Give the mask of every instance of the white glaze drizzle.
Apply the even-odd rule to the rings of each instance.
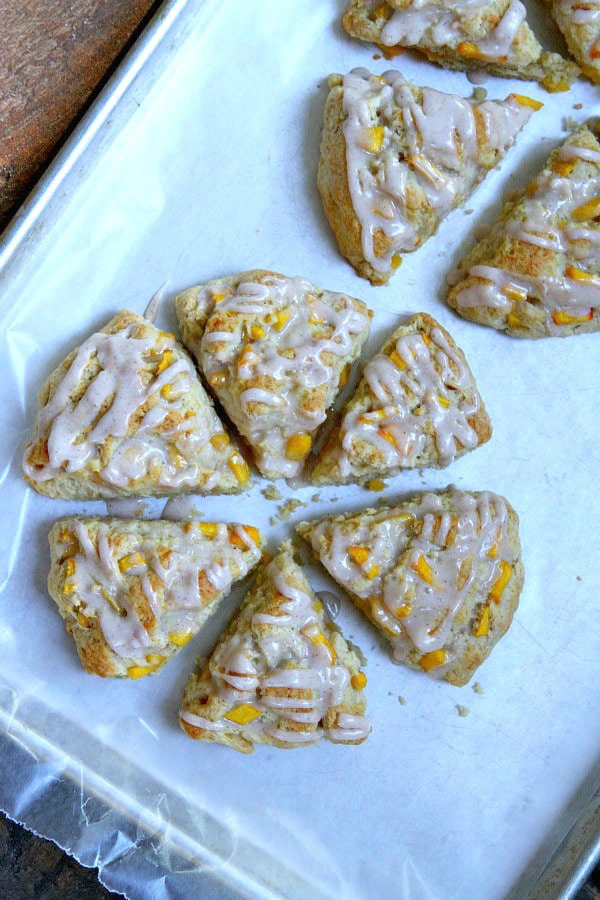
[[[478,434],[468,420],[478,412],[480,401],[469,372],[462,359],[451,347],[440,329],[432,328],[429,347],[421,332],[402,336],[396,341],[395,352],[406,368],[401,369],[387,356],[380,354],[367,364],[363,373],[373,400],[367,409],[361,408],[347,412],[340,426],[341,449],[337,460],[340,476],[346,479],[359,471],[354,469],[357,442],[372,444],[381,463],[369,463],[369,468],[394,469],[415,466],[426,445],[428,430],[433,424],[435,442],[441,465],[448,465],[461,447],[472,449],[478,445]],[[462,399],[455,399],[459,393],[463,395]]]
[[[160,543],[152,539],[150,530],[144,537],[138,534],[140,523],[123,521],[110,526],[100,520],[95,541],[90,536],[89,526],[81,520],[76,523],[74,531],[81,549],[73,558],[75,571],[67,580],[74,586],[70,596],[77,607],[87,616],[96,613],[105,639],[115,654],[127,661],[129,665],[145,665],[145,657],[150,653],[160,653],[168,642],[169,633],[195,633],[204,617],[203,609],[206,605],[199,588],[199,576],[202,571],[219,594],[229,590],[234,579],[242,578],[260,558],[260,550],[246,530],[238,529],[246,545],[246,550],[231,544],[227,525],[219,524],[217,534],[212,540],[203,536],[196,523],[191,523],[186,530],[176,527],[167,535],[161,535]],[[150,636],[129,601],[128,594],[132,578],[139,578],[143,592],[155,618]],[[121,572],[118,560],[138,552],[144,561]],[[118,535],[131,535],[127,550],[116,555],[114,538]],[[159,578],[162,600],[151,583]],[[218,557],[221,578],[214,578],[214,571]]]
[[[511,0],[495,27],[483,38],[476,41],[468,35],[466,21],[483,10],[481,0],[452,0],[441,3],[437,0],[413,0],[395,11],[382,29],[379,41],[383,46],[415,46],[422,43],[429,48],[456,48],[467,38],[477,49],[479,59],[492,62],[502,61],[506,58],[526,16],[526,10],[521,0]]]
[[[203,490],[202,479],[221,462],[209,439],[223,428],[208,403],[203,414],[189,417],[179,424],[160,432],[156,430],[170,413],[182,410],[183,397],[197,377],[190,361],[182,355],[173,337],[154,330],[146,337],[135,336],[141,323],[135,323],[116,333],[95,333],[80,346],[53,396],[38,413],[34,445],[40,442],[48,428],[48,463],[42,466],[31,463],[27,449],[23,461],[23,470],[34,481],[46,481],[65,473],[77,473],[87,467],[96,472],[101,481],[100,491],[108,497],[148,476],[165,493],[184,489],[186,485],[195,484]],[[148,380],[149,360],[158,362],[164,352],[172,354],[172,364]],[[88,384],[79,400],[74,403],[69,398],[83,386],[94,360],[101,370]],[[106,464],[102,465],[102,451],[112,439],[114,447]],[[129,434],[132,420],[143,407],[146,411],[133,433]]]
[[[344,359],[352,356],[368,332],[369,318],[354,308],[350,299],[338,293],[332,298],[342,303],[338,311],[308,282],[300,278],[265,276],[258,282],[241,283],[234,292],[220,301],[208,321],[201,345],[201,364],[209,382],[215,373],[225,373],[225,384],[214,388],[230,417],[253,446],[260,470],[269,477],[294,477],[301,469],[304,461],[285,458],[287,440],[297,434],[313,434],[326,418],[326,410],[337,392]],[[211,331],[213,317],[223,318],[228,312],[254,316],[252,322],[239,320],[235,332]],[[326,402],[324,407],[309,408],[311,391],[325,387]],[[204,301],[212,306],[213,291],[208,287]]]
[[[584,52],[587,60],[593,65],[597,65],[600,57],[600,0],[559,0],[553,4],[554,12],[557,23],[563,32],[568,35],[570,31],[576,30],[578,39],[587,39],[587,45]]]
[[[433,231],[450,210],[464,200],[486,171],[481,162],[474,108],[478,110],[485,133],[486,146],[503,155],[532,113],[532,109],[511,98],[501,102],[487,101],[477,104],[454,95],[442,93],[427,87],[422,89],[422,103],[417,102],[413,88],[397,71],[387,72],[380,79],[363,69],[355,69],[344,77],[343,87],[344,127],[348,182],[354,210],[361,226],[363,256],[377,272],[389,271],[395,254],[416,249]],[[426,209],[434,214],[434,219],[414,221],[414,189],[423,195]],[[383,128],[379,149],[373,149],[369,143],[373,128]],[[375,236],[382,232],[387,241],[387,250],[375,253]],[[404,122],[404,139],[408,147],[401,143],[398,133],[399,116]]]
[[[507,293],[517,291],[540,300],[546,309],[547,328],[553,333],[561,331],[552,318],[552,311],[563,311],[575,317],[587,314],[590,309],[600,306],[600,277],[596,274],[600,268],[600,225],[593,219],[587,224],[572,220],[573,210],[600,196],[600,153],[596,150],[569,143],[562,147],[558,157],[560,161],[580,160],[597,165],[592,177],[588,170],[576,178],[577,169],[565,177],[547,168],[538,176],[523,201],[523,219],[500,224],[491,231],[499,243],[505,235],[561,254],[562,277],[533,276],[485,265],[477,265],[450,274],[447,282],[455,284],[471,276],[485,280],[466,287],[456,293],[456,302],[459,309],[486,307],[510,311],[512,304]],[[590,280],[580,280],[567,274],[570,266],[593,276]]]
[[[262,736],[286,743],[314,743],[324,736],[333,741],[360,741],[370,733],[371,726],[365,717],[338,713],[333,727],[323,728],[322,720],[331,709],[342,706],[351,675],[346,667],[335,663],[328,646],[317,639],[328,636],[327,628],[312,593],[290,584],[284,576],[275,559],[270,563],[266,574],[284,600],[274,614],[254,612],[248,632],[234,632],[218,645],[209,664],[211,676],[211,695],[227,700],[231,710],[248,703],[262,715],[245,725],[222,718],[216,721],[198,715],[184,708],[179,715],[187,723],[210,731],[241,733],[251,741]],[[297,723],[311,726],[310,730],[294,730]],[[289,696],[291,690],[308,696]]]
[[[502,498],[487,492],[473,495],[452,488],[449,493],[449,509],[445,508],[440,495],[426,494],[413,504],[404,505],[398,510],[384,510],[371,517],[338,524],[325,520],[313,530],[311,537],[312,545],[331,575],[351,593],[369,601],[369,616],[388,638],[400,658],[408,642],[421,654],[444,647],[452,655],[452,647],[448,643],[453,621],[476,581],[478,593],[485,597],[498,577],[502,560],[507,560],[511,554],[508,539],[506,506]],[[434,586],[430,585],[413,567],[422,555],[433,573]],[[354,546],[366,547],[369,551],[368,559],[361,567],[347,551]],[[374,578],[364,577],[373,565],[380,570]],[[329,540],[328,550],[324,553],[321,542],[324,536]]]

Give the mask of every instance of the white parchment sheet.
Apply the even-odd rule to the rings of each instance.
[[[517,882],[553,830],[569,827],[562,811],[590,785],[600,738],[599,633],[599,335],[533,342],[511,339],[458,318],[443,304],[444,279],[480,225],[496,213],[507,190],[524,185],[564,135],[564,116],[581,122],[599,112],[598,89],[581,80],[569,94],[549,95],[534,85],[492,78],[485,86],[493,99],[517,90],[544,101],[499,169],[491,173],[464,210],[452,212],[433,239],[405,261],[389,287],[370,287],[341,259],[322,212],[315,179],[327,75],[363,64],[378,73],[394,65],[415,81],[470,96],[473,89],[464,74],[446,72],[408,53],[389,63],[341,32],[341,0],[227,0],[213,5],[212,11],[76,194],[25,267],[2,291],[3,397],[0,412],[2,466],[0,676],[14,691],[15,722],[31,708],[43,710],[33,723],[40,733],[91,772],[103,772],[111,759],[123,780],[104,786],[124,810],[148,803],[164,798],[156,811],[185,831],[173,812],[183,800],[195,827],[190,854],[207,845],[228,887],[222,896],[261,895],[270,884],[276,896],[367,898],[501,898]],[[527,580],[514,625],[476,676],[484,692],[456,688],[391,664],[387,650],[346,599],[339,622],[368,658],[367,700],[374,733],[357,749],[326,744],[291,752],[261,747],[251,757],[189,740],[177,726],[177,703],[196,654],[205,654],[244,593],[235,591],[211,626],[155,677],[134,682],[101,680],[85,674],[45,587],[49,558],[46,535],[54,519],[66,513],[105,513],[103,503],[65,503],[38,497],[20,478],[20,455],[33,423],[35,395],[47,375],[69,350],[123,307],[141,312],[159,285],[168,282],[161,322],[174,327],[172,300],[178,289],[255,266],[272,269],[363,298],[376,311],[366,359],[406,316],[426,310],[450,330],[471,364],[495,429],[492,441],[443,471],[409,472],[386,486],[390,498],[451,483],[473,490],[489,489],[507,496],[519,514]],[[207,518],[249,522],[262,528],[273,549],[301,518],[368,506],[380,497],[357,487],[324,489],[313,503],[314,488],[280,490],[307,503],[288,523],[269,524],[278,507],[260,494],[266,483],[257,475],[252,490],[242,497],[199,499],[197,507]],[[131,896],[148,897],[143,866]],[[315,566],[310,572],[316,589],[331,585]],[[467,718],[458,716],[456,703],[471,709]],[[163,504],[154,502],[147,509],[158,516]]]

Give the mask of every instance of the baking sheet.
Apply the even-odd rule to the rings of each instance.
[[[491,174],[464,211],[454,212],[424,248],[408,257],[389,288],[374,288],[357,277],[337,253],[314,183],[327,74],[362,64],[381,73],[391,64],[373,58],[374,49],[349,40],[338,26],[343,3],[293,0],[283,8],[273,0],[197,4],[198,28],[66,205],[53,228],[30,248],[3,285],[4,403],[0,412],[4,516],[0,528],[3,561],[0,673],[14,733],[39,750],[76,760],[84,783],[136,818],[150,815],[158,835],[166,828],[177,850],[203,866],[208,881],[225,896],[425,897],[499,897],[528,888],[593,790],[596,781],[600,698],[597,673],[599,582],[596,545],[599,525],[597,424],[598,335],[534,342],[516,341],[458,319],[441,301],[445,275],[471,240],[473,229],[497,212],[503,192],[524,184],[564,135],[563,117],[581,121],[598,112],[598,89],[580,81],[569,94],[549,96],[534,85],[491,78],[486,85],[490,98],[523,91],[545,102],[498,171]],[[390,663],[387,650],[346,601],[340,624],[368,655],[368,704],[375,731],[364,746],[353,748],[324,745],[290,754],[262,747],[249,759],[217,746],[194,744],[178,730],[176,710],[194,655],[206,653],[243,594],[235,592],[209,627],[156,677],[138,682],[103,682],[85,675],[44,587],[49,562],[45,536],[53,520],[66,512],[103,513],[103,503],[55,503],[27,491],[18,474],[22,446],[33,421],[35,393],[52,367],[76,344],[123,306],[141,312],[158,286],[169,281],[162,322],[173,327],[172,296],[183,287],[220,275],[264,265],[363,298],[376,312],[367,357],[405,316],[423,309],[440,319],[467,354],[494,425],[493,441],[443,471],[408,472],[386,488],[389,498],[451,482],[468,489],[490,489],[506,495],[521,515],[527,581],[514,626],[478,674],[484,694],[437,683]],[[310,502],[315,489],[279,489],[308,503],[288,523],[269,524],[278,506],[260,496],[265,483],[257,476],[248,497],[198,500],[205,517],[238,519],[261,526],[274,547],[300,518],[366,506],[375,496],[357,487],[320,490],[321,502]],[[406,53],[394,62],[410,79],[469,96],[473,88],[462,73],[448,73]],[[330,586],[322,571],[311,569],[315,588]],[[468,718],[458,717],[456,703],[471,708]],[[160,515],[161,503],[148,503],[149,514]]]

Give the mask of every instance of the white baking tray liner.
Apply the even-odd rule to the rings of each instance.
[[[392,64],[373,59],[374,48],[347,39],[339,24],[343,3],[331,0],[189,2],[188,39],[176,31],[151,66],[169,64],[119,130],[82,169],[57,214],[60,192],[11,252],[2,283],[2,402],[0,406],[1,480],[0,706],[3,723],[18,749],[48,763],[41,782],[1,776],[8,812],[16,817],[60,775],[75,779],[79,841],[63,836],[65,807],[48,805],[39,829],[102,868],[106,883],[135,897],[191,896],[201,883],[205,896],[496,898],[527,891],[594,790],[600,731],[598,535],[600,531],[598,413],[599,336],[535,342],[514,340],[457,318],[443,303],[444,278],[473,238],[474,228],[496,214],[506,191],[524,185],[564,135],[564,116],[582,122],[599,111],[598,88],[580,80],[569,94],[548,95],[536,86],[492,78],[485,86],[493,99],[517,90],[544,101],[499,170],[491,173],[464,211],[454,211],[426,246],[406,259],[389,287],[371,288],[341,259],[322,212],[315,177],[327,75],[363,64],[381,73]],[[363,298],[376,311],[367,356],[410,314],[426,310],[448,328],[468,357],[495,428],[492,441],[443,471],[408,472],[387,485],[386,498],[449,484],[504,493],[519,513],[527,581],[513,627],[475,677],[485,692],[459,689],[391,664],[386,648],[346,599],[340,625],[368,656],[367,700],[374,733],[362,747],[319,746],[292,752],[260,747],[251,757],[189,740],[177,726],[178,702],[195,655],[206,654],[244,593],[232,594],[208,628],[157,676],[136,682],[102,680],[85,674],[45,587],[49,561],[46,535],[53,521],[66,513],[104,514],[104,504],[55,502],[35,495],[20,479],[20,457],[34,418],[36,392],[49,372],[71,348],[123,307],[141,312],[156,289],[168,281],[161,322],[174,328],[173,296],[185,286],[253,267],[270,268]],[[323,489],[278,487],[308,504],[286,522],[270,523],[279,506],[260,495],[266,483],[256,475],[254,488],[242,497],[198,499],[198,509],[209,519],[241,520],[261,527],[273,549],[299,519],[361,508],[380,498],[358,487]],[[471,95],[469,80],[406,53],[392,63],[416,82]],[[85,810],[106,802],[105,814],[89,823]],[[310,573],[316,589],[331,585],[315,566]],[[98,838],[97,858],[90,858],[90,833]],[[160,515],[162,503],[148,503],[149,515]],[[457,703],[471,710],[460,718]]]

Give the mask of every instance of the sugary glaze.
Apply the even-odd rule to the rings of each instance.
[[[326,418],[327,409],[337,394],[347,365],[355,359],[368,335],[370,322],[367,308],[361,302],[340,294],[325,293],[303,279],[267,274],[253,281],[245,281],[228,288],[218,281],[216,287],[206,287],[197,298],[200,308],[208,304],[214,309],[207,322],[200,348],[201,365],[207,379],[233,421],[252,446],[259,469],[268,477],[291,477],[298,474],[311,447],[314,434]]]
[[[195,635],[218,601],[230,591],[233,581],[242,578],[259,561],[261,540],[257,529],[247,526],[200,522],[174,523],[120,519],[74,518],[60,521],[55,526],[50,538],[54,559],[49,583],[54,596],[57,576],[59,595],[54,597],[73,628],[90,629],[97,621],[103,637],[114,655],[115,674],[136,678],[155,670]]]
[[[481,440],[472,421],[482,406],[473,377],[460,351],[452,347],[446,334],[434,320],[425,316],[415,316],[408,326],[401,327],[381,353],[366,365],[361,382],[343,417],[334,448],[329,453],[327,447],[314,473],[316,483],[327,473],[335,481],[363,480],[379,475],[392,474],[402,469],[434,462],[442,466],[448,465],[461,451],[474,449]],[[333,464],[336,472],[328,473]]]
[[[506,503],[502,498],[489,492],[471,494],[453,488],[439,495],[429,493],[414,501],[342,520],[325,519],[314,527],[301,525],[299,530],[308,537],[323,563],[335,580],[357,598],[360,608],[391,642],[396,660],[420,666],[433,677],[443,677],[455,660],[455,621],[467,599],[482,598],[477,604],[477,628],[490,615],[485,613],[491,602],[499,603],[516,563],[508,539]],[[487,636],[487,630],[482,629],[482,637]]]
[[[23,469],[29,480],[44,493],[43,483],[65,475],[90,474],[97,495],[111,497],[147,489],[146,494],[168,494],[186,491],[210,492],[218,487],[228,460],[240,456],[232,446],[199,381],[191,361],[171,335],[159,331],[140,317],[122,312],[104,331],[94,334],[77,349],[56,388],[38,412],[35,435],[24,456]],[[118,330],[109,330],[119,317],[131,323]],[[189,404],[190,393],[198,402]]]
[[[205,739],[221,735],[237,749],[250,753],[255,743],[270,743],[283,747],[311,744],[322,738],[335,742],[360,743],[370,734],[370,724],[363,714],[365,705],[360,693],[367,679],[358,670],[358,659],[348,648],[340,634],[325,622],[323,608],[291,555],[291,546],[287,543],[259,577],[257,587],[249,594],[232,626],[218,644],[200,677],[199,696],[193,686],[197,676],[191,676],[180,713],[180,719],[190,736]]]
[[[391,7],[402,6],[395,10],[381,32],[381,43],[385,46],[417,46],[426,36],[428,46],[458,48],[470,33],[470,24],[475,16],[484,17],[486,7],[493,8],[493,3],[483,3],[479,0],[455,0],[451,2],[436,0],[413,0],[407,4],[390,0]],[[504,61],[511,51],[511,47],[526,17],[526,7],[518,0],[511,0],[496,25],[487,32],[485,36],[477,40],[469,38],[470,45],[469,50],[471,56],[480,61]]]
[[[361,226],[363,256],[377,272],[386,272],[399,264],[401,252],[414,250],[430,236],[450,210],[462,203],[485,174],[505,154],[518,132],[531,116],[533,109],[512,96],[501,102],[489,101],[478,103],[428,88],[415,88],[396,71],[388,71],[381,77],[372,75],[366,69],[355,69],[343,78],[344,129],[348,184],[354,210]]]
[[[600,302],[600,151],[578,144],[578,135],[574,135],[560,149],[547,166],[528,188],[519,208],[519,215],[500,220],[486,240],[494,247],[506,238],[552,252],[557,260],[558,275],[535,275],[482,264],[469,266],[450,274],[448,282],[459,286],[453,294],[452,304],[459,311],[477,308],[489,308],[502,311],[507,315],[508,325],[519,329],[519,304],[541,303],[545,314],[545,328],[548,334],[560,334],[566,326],[591,320]]]

